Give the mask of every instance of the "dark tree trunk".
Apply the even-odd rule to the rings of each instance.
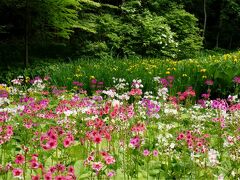
[[[207,21],[207,17],[206,4],[206,0],[202,0],[204,1],[203,7],[204,13],[204,20],[203,33],[203,37],[204,43],[206,41],[205,36]]]
[[[231,49],[232,47],[232,42],[233,36],[232,33],[230,39],[229,43],[229,47],[227,48]]]
[[[25,59],[24,63],[25,67],[28,67],[29,63],[29,0],[26,0],[26,15],[25,19],[26,17],[25,28]]]
[[[221,16],[219,22],[218,30],[216,38],[216,43],[215,48],[218,48],[219,46],[219,41],[220,35],[222,24]]]
[[[219,40],[220,32],[218,31],[216,39],[216,43],[215,48],[218,48],[219,46]]]

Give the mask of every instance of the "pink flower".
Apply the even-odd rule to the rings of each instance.
[[[136,137],[130,139],[130,146],[134,148],[138,148],[140,145],[140,139],[137,135]]]
[[[44,176],[44,180],[52,180],[52,173],[50,172],[46,173]]]
[[[184,133],[180,133],[177,138],[177,140],[181,140],[184,139],[185,135]]]
[[[32,174],[31,179],[32,180],[40,180],[40,175],[33,176]]]
[[[214,81],[213,83],[213,80],[209,80],[211,79],[207,80],[206,79],[205,84],[210,86],[213,85]]]
[[[65,177],[60,175],[59,175],[55,177],[55,180],[65,180]]]
[[[23,174],[23,170],[19,168],[14,168],[12,171],[14,177],[16,177],[21,178],[21,177]]]
[[[158,154],[159,154],[157,150],[154,150],[153,152],[153,156],[158,156]]]
[[[236,76],[235,78],[234,76],[233,82],[237,83],[235,84],[240,84],[240,76]]]
[[[51,140],[46,143],[48,144],[46,144],[48,149],[53,149],[57,147],[57,141],[53,140]]]
[[[25,157],[23,155],[19,154],[18,154],[15,159],[15,163],[18,164],[23,164],[25,161]]]
[[[110,171],[107,175],[108,177],[112,177],[116,174],[115,173],[114,171]]]
[[[93,138],[93,140],[96,144],[100,144],[102,140],[102,139],[101,135],[97,133]]]
[[[30,167],[33,169],[38,169],[39,167],[39,162],[38,164],[37,160],[36,160],[32,159],[34,160],[30,160]]]
[[[150,153],[150,151],[146,149],[143,151],[143,155],[145,156],[148,156]]]
[[[101,162],[94,162],[92,165],[92,169],[98,172],[102,169],[103,165]]]
[[[107,165],[109,165],[115,163],[115,158],[113,156],[107,155],[109,156],[105,156],[104,159]]]
[[[58,171],[63,172],[64,172],[66,168],[65,165],[61,164],[57,164],[56,167]]]
[[[72,142],[69,138],[65,138],[63,142],[63,144],[65,148],[70,146],[72,143]]]
[[[206,99],[208,99],[210,96],[210,94],[202,94],[201,96]]]
[[[74,167],[73,166],[69,166],[68,168],[68,172],[69,174],[73,174],[74,176]]]

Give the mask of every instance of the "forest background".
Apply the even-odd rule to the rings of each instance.
[[[149,57],[154,58],[166,57],[178,60],[194,57],[200,50],[221,49],[236,50],[240,44],[240,3],[236,0],[139,0],[39,0],[0,0],[0,67],[4,69],[14,66],[27,66],[33,62],[48,59],[61,59],[65,61],[81,58],[104,58],[108,57],[119,58],[125,58],[136,57],[145,58]]]

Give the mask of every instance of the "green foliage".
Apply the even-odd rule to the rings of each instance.
[[[203,24],[203,2],[199,0],[194,1],[190,0],[148,0],[150,1],[136,0],[115,1],[103,0],[98,1],[90,0],[45,0],[41,1],[35,0],[27,0],[23,1],[11,0],[2,0],[0,3],[0,35],[4,40],[0,42],[5,48],[9,44],[13,44],[17,47],[15,55],[11,59],[20,59],[24,54],[24,38],[26,31],[25,22],[29,21],[29,31],[30,57],[67,57],[76,58],[84,56],[95,57],[130,57],[134,56],[151,57],[159,57],[164,56],[178,59],[182,59],[194,56],[202,48],[203,42],[203,38],[201,37]],[[239,14],[240,4],[235,0],[222,0],[216,3],[216,1],[206,0],[207,20],[207,27],[204,42],[206,46],[211,47],[215,46],[220,47],[238,47],[240,15]],[[60,53],[54,52],[57,48],[52,45],[65,44],[65,50]],[[1,58],[8,62],[6,53],[0,53]],[[38,46],[41,53],[37,52]],[[50,56],[47,54],[54,54]]]
[[[176,57],[176,55],[174,51],[177,47],[177,44],[174,39],[174,34],[166,23],[166,19],[163,17],[150,14],[146,14],[145,17],[141,19],[142,25],[143,26],[141,34],[142,34],[141,38],[143,43],[143,45],[142,43],[143,49],[141,50],[145,50],[146,55],[151,57],[164,56],[172,57]]]
[[[197,26],[197,20],[194,16],[182,9],[177,9],[179,8],[175,7],[171,10],[171,13],[166,13],[165,15],[168,23],[171,28],[172,31],[176,33],[176,40],[178,43],[178,51],[179,49],[178,56],[180,58],[191,57],[192,55],[201,49],[202,45],[202,38],[200,35],[200,30]]]

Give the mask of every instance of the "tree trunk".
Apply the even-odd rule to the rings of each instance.
[[[231,49],[232,47],[232,42],[233,34],[231,34],[229,45],[229,47],[227,48]]]
[[[202,0],[204,1],[203,7],[204,11],[204,21],[203,34],[203,40],[206,41],[205,38],[206,27],[207,21],[207,17],[206,4],[206,0]]]
[[[25,25],[25,60],[24,62],[25,68],[28,67],[29,63],[29,45],[28,47],[29,43],[29,0],[26,0],[26,12],[25,17],[26,15],[25,20],[26,20]]]
[[[218,30],[216,38],[216,43],[215,48],[218,48],[219,46],[219,39],[222,25],[222,21],[221,16],[219,22]]]
[[[216,43],[215,48],[218,48],[219,46],[219,40],[220,32],[218,31],[216,39]]]

